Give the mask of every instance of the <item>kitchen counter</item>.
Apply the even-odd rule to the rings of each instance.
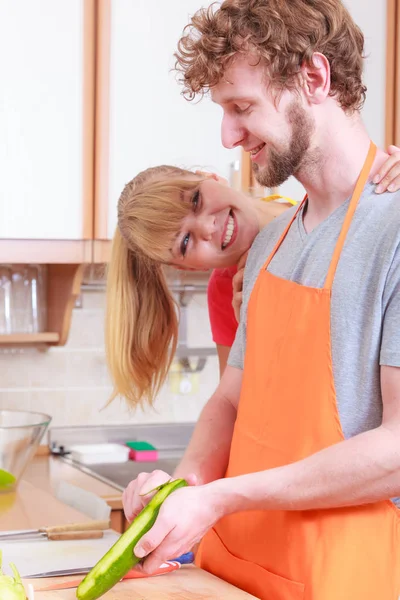
[[[59,481],[64,480],[98,494],[109,501],[110,505],[121,506],[121,495],[112,488],[103,484],[65,464],[57,458],[50,456],[42,456],[34,459],[15,493],[0,495],[0,530],[37,528],[48,525],[56,525],[74,522],[89,522],[89,518],[78,511],[62,503],[54,497],[54,487]],[[207,600],[223,598],[235,600],[256,600],[254,597],[192,565],[184,565],[181,569],[163,576],[125,581],[118,584],[102,598],[106,600],[174,600],[178,598],[190,600]],[[46,585],[67,581],[76,580],[77,576],[65,578],[23,580],[25,584],[33,583],[35,591],[35,600],[76,600],[76,588],[53,591],[39,591]],[[42,542],[56,545],[59,542]]]
[[[50,455],[45,455],[41,456],[36,456],[30,464],[24,474],[23,479],[40,488],[52,494],[59,483],[64,481],[88,491],[92,492],[106,501],[112,509],[122,509],[122,494],[120,490],[104,483],[91,476],[84,473],[71,465],[64,462],[59,457]]]
[[[57,487],[61,481],[69,483],[95,495],[105,500],[111,509],[110,519],[112,528],[121,533],[126,529],[127,523],[124,516],[122,501],[122,491],[104,483],[95,478],[84,473],[78,469],[64,462],[59,456],[46,455],[36,456],[30,464],[24,474],[23,479],[36,487],[46,491],[54,496]]]
[[[218,600],[222,599],[237,600],[257,600],[255,597],[192,565],[186,565],[179,570],[162,576],[125,581],[120,583],[101,598],[105,600],[178,600]],[[76,600],[76,589],[54,591],[35,591],[35,600]],[[39,588],[37,580],[29,580],[34,584]],[[42,580],[42,585],[50,580]],[[57,578],[61,581],[68,578]],[[30,581],[25,580],[25,585]]]
[[[26,529],[33,529],[45,526],[50,526],[68,523],[79,523],[91,521],[88,517],[70,507],[63,504],[46,491],[38,488],[27,481],[22,481],[19,486],[17,492],[6,494],[0,494],[0,531]]]

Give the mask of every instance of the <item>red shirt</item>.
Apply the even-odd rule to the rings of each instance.
[[[237,266],[220,269],[214,269],[210,277],[207,291],[209,315],[213,340],[216,344],[231,347],[234,341],[238,324],[235,317],[232,305],[233,293],[232,280],[237,270]]]

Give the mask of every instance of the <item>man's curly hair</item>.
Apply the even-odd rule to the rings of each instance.
[[[364,102],[366,89],[362,81],[364,36],[340,0],[225,0],[221,5],[214,3],[208,8],[202,8],[193,16],[178,44],[176,55],[176,69],[182,74],[183,94],[189,101],[206,93],[221,80],[236,54],[247,54],[255,57],[256,61],[265,65],[267,77],[275,90],[294,89],[298,86],[298,74],[303,63],[311,65],[314,52],[323,53],[330,63],[331,73],[330,95],[335,97],[341,107],[350,113],[361,108]]]

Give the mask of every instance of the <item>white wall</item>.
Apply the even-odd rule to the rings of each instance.
[[[104,343],[104,313],[105,295],[103,291],[82,293],[83,307],[74,309],[68,343],[63,347],[54,347],[43,353],[29,348],[12,354],[8,351],[0,351],[0,409],[8,408],[43,412],[53,417],[52,426],[100,425],[135,423],[157,423],[192,422],[196,421],[205,403],[215,390],[219,379],[218,360],[216,356],[208,357],[204,370],[194,378],[193,388],[182,393],[174,387],[170,378],[162,388],[154,408],[129,410],[124,400],[116,400],[106,407],[112,391],[111,381],[106,367]],[[213,346],[209,324],[206,294],[195,294],[188,307],[188,345],[207,348]]]
[[[344,0],[344,3],[363,32],[365,37],[365,52],[366,56],[364,70],[364,81],[367,87],[367,98],[362,113],[363,118],[371,139],[379,146],[384,148],[385,140],[385,115],[386,85],[386,17],[387,11],[386,0],[374,0],[369,5],[363,0]],[[280,193],[298,200],[303,198],[305,191],[302,185],[295,178],[291,178],[280,187]]]

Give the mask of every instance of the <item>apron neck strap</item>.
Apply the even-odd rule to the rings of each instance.
[[[353,216],[366,183],[376,154],[376,145],[371,141],[368,153],[354,190],[349,206],[334,252],[323,289],[331,289],[340,256]],[[290,228],[307,199],[306,195],[294,214],[292,218],[283,232],[267,260],[264,264],[262,270],[267,270],[270,263],[286,237]]]
[[[346,215],[340,234],[338,238],[326,279],[324,286],[324,289],[331,289],[343,246],[356,209],[363,190],[367,182],[376,154],[376,145],[371,141],[368,153],[356,184]]]
[[[286,227],[266,261],[263,266],[262,270],[266,270],[268,267],[271,261],[280,247],[284,240],[290,228],[307,199],[307,195],[305,195],[302,202],[299,205],[293,216]]]

